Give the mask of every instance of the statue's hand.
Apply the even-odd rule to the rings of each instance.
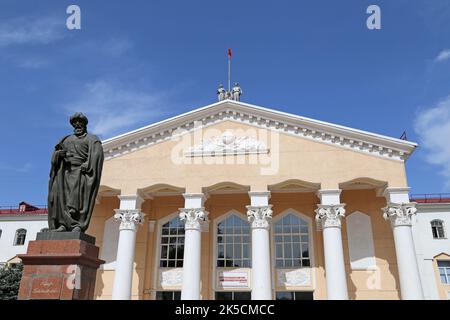
[[[88,163],[83,163],[80,168],[81,170],[81,172],[87,172],[88,170]]]

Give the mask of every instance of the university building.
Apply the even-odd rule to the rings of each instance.
[[[214,104],[126,133],[103,142],[105,158],[100,189],[88,233],[96,237],[101,256],[106,262],[97,273],[96,299],[384,299],[424,299],[426,294],[421,279],[412,226],[416,217],[417,205],[410,200],[405,162],[417,147],[415,143],[277,111],[226,98]],[[440,270],[449,271],[438,266],[435,257],[444,261],[450,261],[448,250],[433,257],[426,270],[438,282]],[[448,288],[445,284],[438,291],[442,298]]]

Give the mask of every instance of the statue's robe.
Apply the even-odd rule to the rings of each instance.
[[[86,134],[79,137],[75,135],[70,135],[65,137],[56,145],[55,150],[52,156],[48,198],[48,218],[50,231],[56,229],[63,225],[69,231],[76,227],[80,227],[84,232],[88,227],[94,206],[99,187],[104,157],[102,145],[100,140],[94,135]],[[66,150],[66,156],[57,158],[56,153],[59,150]],[[85,162],[88,168],[83,173],[80,166]]]

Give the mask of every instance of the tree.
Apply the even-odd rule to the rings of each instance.
[[[15,265],[6,266],[0,270],[0,300],[16,300],[18,294],[21,277],[22,277],[23,266],[20,262],[19,264],[13,264]]]

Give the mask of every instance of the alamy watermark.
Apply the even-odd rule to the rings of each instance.
[[[371,30],[380,30],[381,28],[381,8],[377,5],[371,5],[367,8],[366,13],[371,15],[367,18],[366,24],[368,29]]]
[[[68,30],[80,30],[81,28],[81,10],[79,6],[77,5],[69,5],[66,10],[66,13],[70,15],[68,16],[66,22],[66,26]]]

